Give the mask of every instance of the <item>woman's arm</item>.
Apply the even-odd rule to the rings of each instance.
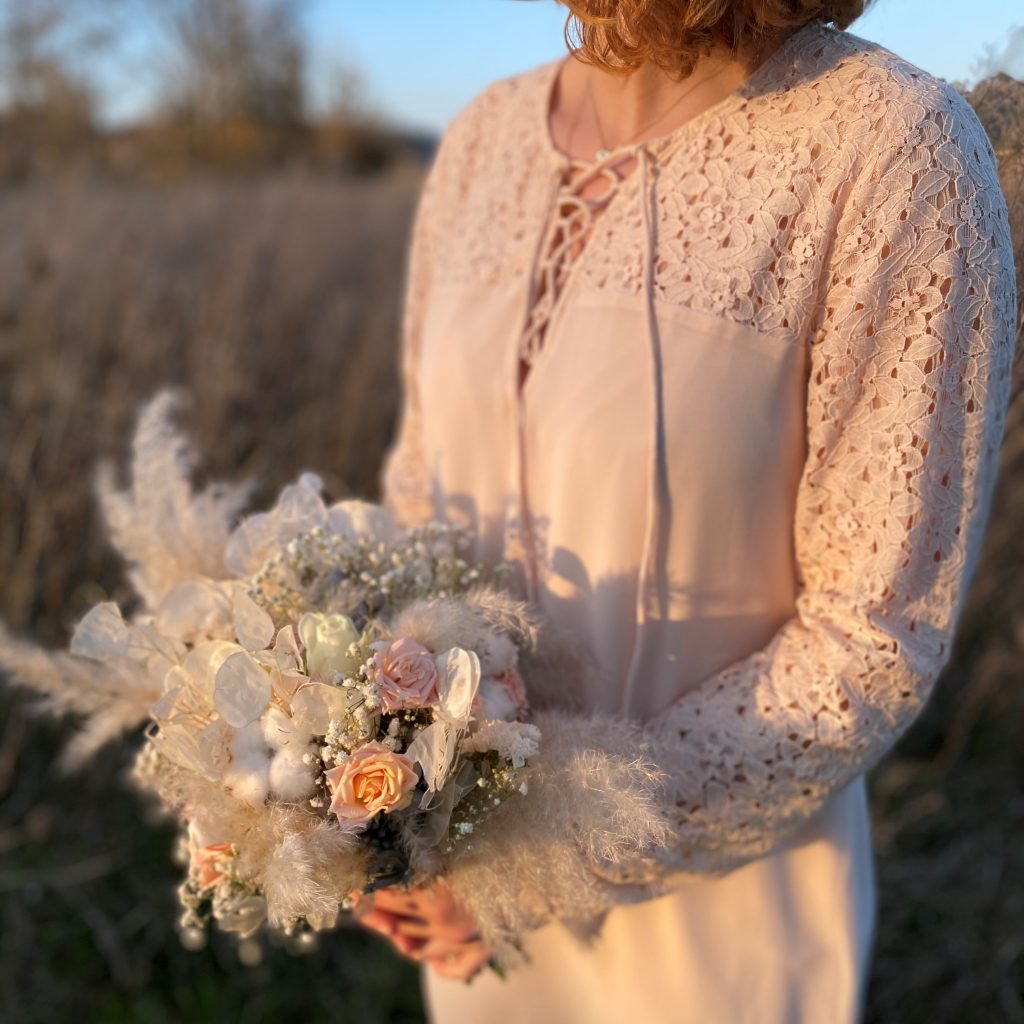
[[[875,764],[917,716],[947,660],[988,519],[1014,364],[1015,279],[1006,210],[988,140],[969,106],[950,89],[879,146],[845,199],[822,281],[820,310],[811,343],[807,401],[807,456],[797,495],[795,542],[800,588],[795,613],[762,649],[722,669],[646,724],[549,711],[537,717],[544,737],[528,795],[489,819],[486,831],[454,864],[452,891],[478,917],[485,936],[499,949],[550,916],[586,931],[616,902],[645,898],[695,877],[723,873],[780,847],[838,790]]]
[[[946,663],[989,517],[1015,357],[1015,305],[1013,259],[1006,210],[988,141],[967,104],[954,93],[948,107],[927,114],[853,193],[843,216],[823,295],[821,322],[812,344],[807,413],[808,454],[798,493],[794,535],[800,587],[795,614],[764,649],[716,674],[651,723],[661,746],[676,752],[670,762],[680,863],[700,872],[725,870],[773,848],[821,806],[828,796],[877,762],[917,716]]]

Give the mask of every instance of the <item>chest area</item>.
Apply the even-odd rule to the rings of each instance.
[[[642,496],[657,445],[678,507],[724,507],[743,494],[769,495],[790,484],[803,456],[806,352],[785,330],[768,334],[706,314],[654,300],[653,318],[642,297],[585,288],[575,283],[556,309],[524,382],[522,371],[522,323],[529,314],[520,288],[448,284],[433,297],[425,322],[418,370],[425,440],[443,491],[457,492],[493,479],[495,488],[526,486],[537,509],[569,500],[569,492],[586,491],[608,513]],[[523,453],[525,479],[515,473],[516,452]]]
[[[581,463],[603,463],[608,473],[639,481],[653,449],[653,423],[658,422],[673,484],[709,495],[732,495],[786,464],[786,479],[802,442],[806,335],[828,226],[792,176],[784,198],[756,194],[705,160],[699,174],[680,173],[686,162],[661,167],[632,158],[604,168],[536,176],[514,218],[491,189],[458,207],[450,244],[441,247],[421,336],[419,373],[426,426],[438,466],[454,466],[478,480],[491,464],[499,474],[509,450],[524,444],[535,489],[577,477]],[[485,230],[489,253],[501,253],[499,261],[469,260],[458,239]]]
[[[639,297],[647,286],[664,306],[690,309],[767,333],[786,331],[796,340],[806,333],[819,291],[824,264],[838,215],[834,196],[841,195],[845,176],[840,160],[828,165],[828,181],[824,180],[818,139],[798,132],[753,138],[749,132],[723,150],[731,126],[723,125],[666,153],[653,153],[647,178],[641,181],[636,158],[627,156],[608,166],[585,168],[558,166],[542,153],[508,167],[480,165],[448,210],[448,228],[438,250],[439,272],[446,286],[509,287],[518,282],[539,310],[539,319],[549,320],[569,278],[579,278],[580,291]]]

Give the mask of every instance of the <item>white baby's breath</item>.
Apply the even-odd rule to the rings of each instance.
[[[465,752],[482,752],[493,751],[516,768],[522,767],[530,759],[539,753],[541,736],[540,731],[534,724],[495,720],[485,722],[467,737],[463,748]]]

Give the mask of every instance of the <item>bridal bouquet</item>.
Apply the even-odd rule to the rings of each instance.
[[[84,724],[65,754],[71,767],[126,729],[148,723],[131,777],[179,821],[187,875],[179,889],[186,934],[210,924],[246,937],[264,925],[288,933],[331,928],[356,895],[381,886],[428,880],[459,847],[471,846],[477,825],[506,801],[524,798],[523,768],[539,753],[540,730],[524,720],[528,704],[517,658],[535,642],[537,625],[528,608],[500,588],[504,567],[469,563],[463,556],[472,539],[468,532],[445,522],[400,530],[382,507],[358,501],[325,505],[318,476],[308,472],[282,491],[273,508],[236,520],[248,494],[248,486],[216,484],[196,493],[188,481],[194,457],[169,420],[176,396],[163,391],[143,409],[135,437],[131,485],[122,491],[106,465],[97,476],[98,494],[113,542],[127,560],[141,606],[128,620],[113,602],[98,603],[78,622],[67,652],[46,652],[0,632],[0,663],[16,682],[41,692],[48,711],[81,713]]]

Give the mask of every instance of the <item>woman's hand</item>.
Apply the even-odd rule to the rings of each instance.
[[[357,920],[366,927],[385,936],[401,954],[415,961],[427,963],[443,977],[469,982],[490,960],[490,952],[479,937],[475,922],[456,903],[447,884],[441,879],[427,885],[414,887],[406,891],[400,888],[379,889],[358,899],[353,911]]]

